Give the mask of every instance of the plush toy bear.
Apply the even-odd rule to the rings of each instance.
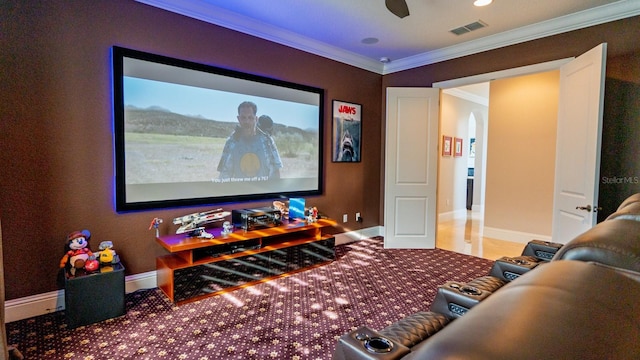
[[[87,271],[94,271],[98,269],[99,264],[89,247],[88,241],[91,235],[87,229],[82,231],[76,231],[69,234],[66,239],[65,254],[60,262],[60,268],[64,268],[68,270],[71,275],[75,275],[77,269],[83,269]]]

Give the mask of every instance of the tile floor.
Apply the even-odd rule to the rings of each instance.
[[[484,237],[482,233],[483,225],[483,218],[481,213],[468,211],[466,217],[445,221],[439,222],[436,240],[436,247],[442,249],[480,257],[491,260],[495,260],[503,256],[520,256],[525,244],[495,239]]]

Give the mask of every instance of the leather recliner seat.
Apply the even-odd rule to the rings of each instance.
[[[640,359],[640,264],[640,192],[626,199],[606,220],[561,246],[551,260],[527,271],[476,304],[464,315],[430,328],[428,333],[410,325],[416,319],[415,314],[400,320],[403,326],[392,325],[393,330],[377,332],[365,327],[360,328],[378,338],[386,338],[393,351],[373,352],[362,347],[360,341],[350,343],[342,341],[354,334],[346,334],[339,340],[334,355],[334,359],[466,359]],[[431,311],[423,313],[430,319],[448,316]],[[405,336],[404,331],[421,333],[421,336]]]

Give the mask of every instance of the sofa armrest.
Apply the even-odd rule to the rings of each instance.
[[[410,353],[410,349],[405,346],[390,339],[386,338],[374,330],[365,326],[362,326],[355,330],[340,337],[333,355],[333,360],[396,360],[401,358]],[[391,344],[390,348],[386,351],[381,351],[377,352],[373,350],[367,349],[367,345],[371,344],[372,340],[377,342],[372,345],[379,348],[378,344],[385,345],[385,341]]]
[[[440,313],[429,312],[418,312],[401,319],[393,324],[379,331],[381,336],[391,339],[409,348],[411,348],[417,344],[435,334],[451,321],[448,317]]]

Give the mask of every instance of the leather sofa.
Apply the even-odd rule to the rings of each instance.
[[[465,312],[454,317],[433,304],[430,310],[410,315],[379,331],[363,326],[340,337],[333,356],[334,360],[361,359],[575,359],[640,359],[640,192],[626,199],[613,215],[560,247],[550,261],[544,261],[502,286],[492,281],[492,289],[482,288],[488,279],[482,279],[474,283],[480,293],[488,290],[488,295],[478,297],[477,303]]]

